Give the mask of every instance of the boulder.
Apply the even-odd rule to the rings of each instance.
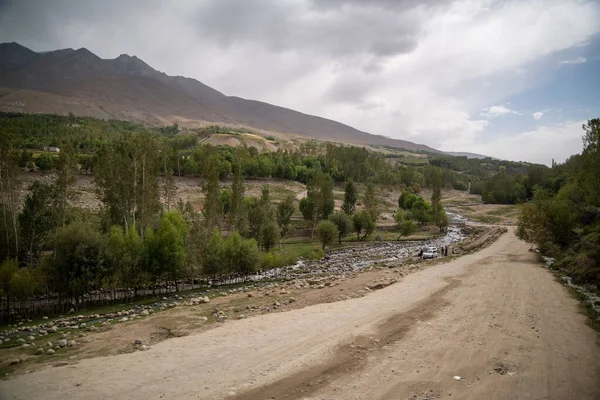
[[[46,330],[50,333],[56,333],[58,331],[58,327],[56,326],[52,326]]]
[[[143,343],[142,339],[138,339],[140,338],[136,339],[135,338],[134,344],[137,345],[142,345]]]
[[[35,339],[35,336],[32,335],[28,337],[27,340],[30,341],[35,341],[36,337]]]
[[[89,327],[89,331],[97,331],[98,329],[96,326],[92,325]]]
[[[149,315],[149,311],[148,310],[145,310],[141,311],[139,315],[142,316],[147,316]]]
[[[79,327],[81,329],[83,329],[87,327],[87,324],[84,322],[80,324]]]
[[[38,348],[35,354],[38,355],[44,354],[44,349],[42,348]]]
[[[119,322],[127,322],[129,319],[130,318],[124,317],[120,319]]]
[[[71,347],[77,344],[74,340],[70,340],[68,341],[67,342],[67,346],[70,347]]]
[[[58,345],[61,347],[66,347],[67,345],[67,340],[65,339],[61,339],[58,341]]]
[[[52,349],[48,349],[46,352],[47,355],[51,355],[55,354],[55,350]]]
[[[19,343],[25,343],[26,341],[26,340],[22,338],[18,338],[17,341]]]

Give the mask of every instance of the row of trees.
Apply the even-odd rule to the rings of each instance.
[[[533,199],[522,206],[517,233],[523,239],[538,246],[546,254],[557,259],[554,267],[563,270],[572,276],[576,282],[593,284],[600,290],[600,119],[591,119],[583,126],[584,134],[583,140],[584,146],[582,154],[570,157],[565,163],[554,166],[539,177],[533,189]]]

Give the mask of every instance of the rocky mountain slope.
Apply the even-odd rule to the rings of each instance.
[[[137,57],[124,54],[114,59],[102,59],[86,49],[65,49],[38,53],[14,42],[0,44],[0,111],[65,114],[70,113],[109,119],[122,119],[153,125],[171,124],[175,122],[190,126],[210,123],[229,124],[346,143],[393,146],[410,150],[437,151],[427,146],[367,133],[335,121],[307,114],[262,102],[228,96],[196,80],[179,76],[170,76],[156,70]]]

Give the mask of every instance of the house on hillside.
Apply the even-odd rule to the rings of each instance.
[[[48,147],[44,147],[43,150],[49,152],[51,152],[60,153],[60,149],[58,147],[50,146]]]

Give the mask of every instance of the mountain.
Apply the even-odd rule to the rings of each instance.
[[[137,57],[123,54],[113,59],[102,59],[85,48],[75,50],[71,48],[37,53],[15,42],[0,44],[0,111],[86,115],[106,119],[123,119],[150,125],[162,125],[178,123],[182,126],[195,126],[203,124],[227,124],[314,138],[352,144],[389,146],[411,150],[439,152],[427,146],[410,142],[367,133],[335,121],[258,101],[228,96],[196,80],[179,76],[170,76],[156,70]]]

